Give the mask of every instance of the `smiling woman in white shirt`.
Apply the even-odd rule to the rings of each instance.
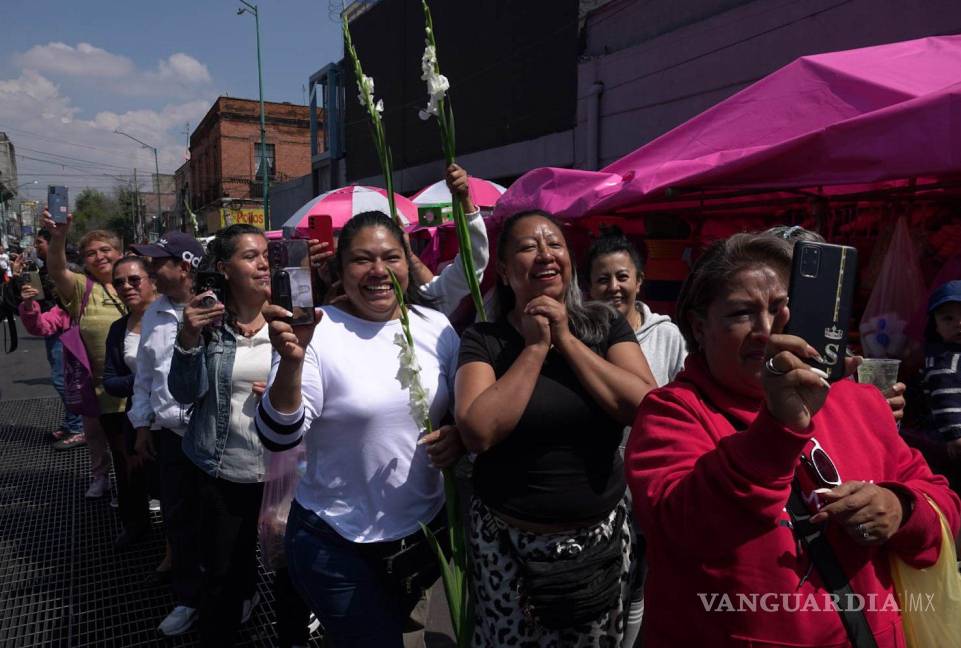
[[[328,646],[400,647],[407,614],[436,576],[436,562],[423,539],[420,523],[436,529],[445,524],[442,476],[438,468],[453,464],[464,452],[454,426],[440,425],[448,414],[458,346],[457,335],[444,315],[425,306],[409,279],[409,262],[401,230],[383,213],[369,212],[354,216],[341,233],[335,264],[342,280],[346,299],[324,307],[317,327],[293,327],[277,318],[270,325],[275,354],[268,390],[258,409],[257,428],[266,447],[277,451],[306,440],[308,463],[287,519],[286,552],[292,581],[328,631]],[[425,437],[409,411],[409,394],[396,379],[400,363],[395,338],[402,330],[399,305],[392,289],[388,269],[396,275],[411,306],[410,325],[423,388],[428,392],[434,434]],[[283,317],[282,309],[271,305],[266,311],[273,317]],[[398,568],[388,574],[386,559],[392,555]]]
[[[171,393],[180,403],[194,406],[183,442],[183,452],[197,469],[187,475],[198,500],[199,541],[204,577],[199,613],[201,643],[206,646],[233,646],[240,624],[249,617],[258,600],[256,592],[257,563],[256,558],[257,520],[263,492],[264,468],[263,447],[257,437],[253,418],[270,366],[271,347],[262,310],[271,293],[266,238],[258,227],[240,224],[223,229],[208,246],[206,268],[222,274],[225,280],[225,303],[221,303],[210,290],[196,294],[187,305],[174,352],[167,384]]]

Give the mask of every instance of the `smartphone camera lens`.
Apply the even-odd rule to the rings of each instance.
[[[804,247],[801,251],[802,256],[801,261],[800,268],[801,276],[809,278],[816,278],[819,272],[820,258],[820,250],[816,247]]]

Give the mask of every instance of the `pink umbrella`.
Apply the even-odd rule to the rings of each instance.
[[[506,190],[506,188],[494,182],[474,177],[469,177],[469,184],[471,196],[475,204],[481,208],[492,208],[500,197]],[[451,204],[451,194],[445,181],[439,181],[420,190],[410,198],[415,205]]]
[[[347,221],[357,214],[369,211],[380,211],[389,215],[389,207],[386,191],[378,187],[360,186],[349,186],[326,192],[310,200],[285,222],[283,226],[307,228],[307,216],[324,214],[331,216],[334,230],[338,231],[343,228]],[[395,193],[395,206],[404,226],[417,222],[417,208],[410,200],[401,195]]]

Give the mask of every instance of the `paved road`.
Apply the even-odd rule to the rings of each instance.
[[[0,354],[0,397],[3,401],[17,399],[55,397],[58,395],[51,385],[49,366],[47,362],[45,345],[42,338],[38,338],[26,333],[18,318],[19,344],[18,349],[12,354]]]

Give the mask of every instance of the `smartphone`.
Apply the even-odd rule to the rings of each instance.
[[[790,319],[785,328],[785,332],[802,338],[818,351],[823,361],[807,360],[808,364],[827,372],[830,381],[836,381],[844,377],[844,362],[848,341],[848,332],[857,273],[857,250],[853,247],[806,241],[796,241],[794,249],[789,294]]]
[[[324,242],[328,243],[328,250],[332,251],[334,248],[334,242],[332,220],[330,215],[321,214],[308,216],[308,226],[306,231],[304,231],[302,237],[308,239],[315,239],[322,243]]]
[[[38,295],[34,298],[37,300],[45,300],[46,298],[45,293],[39,271],[30,271],[23,274],[26,276],[26,283],[38,291]]]
[[[271,303],[281,306],[292,313],[293,317],[286,320],[293,325],[313,325],[315,321],[315,306],[313,280],[314,274],[310,265],[309,246],[307,239],[281,239],[268,241],[268,259],[271,270]]]
[[[51,216],[54,222],[59,224],[67,222],[68,212],[68,191],[66,187],[49,185],[48,190],[47,209]]]
[[[208,291],[213,293],[213,296],[208,295],[202,301],[200,305],[204,308],[210,308],[218,302],[225,303],[226,283],[226,278],[222,273],[214,271],[199,271],[196,276],[194,286],[195,294],[200,294]]]

